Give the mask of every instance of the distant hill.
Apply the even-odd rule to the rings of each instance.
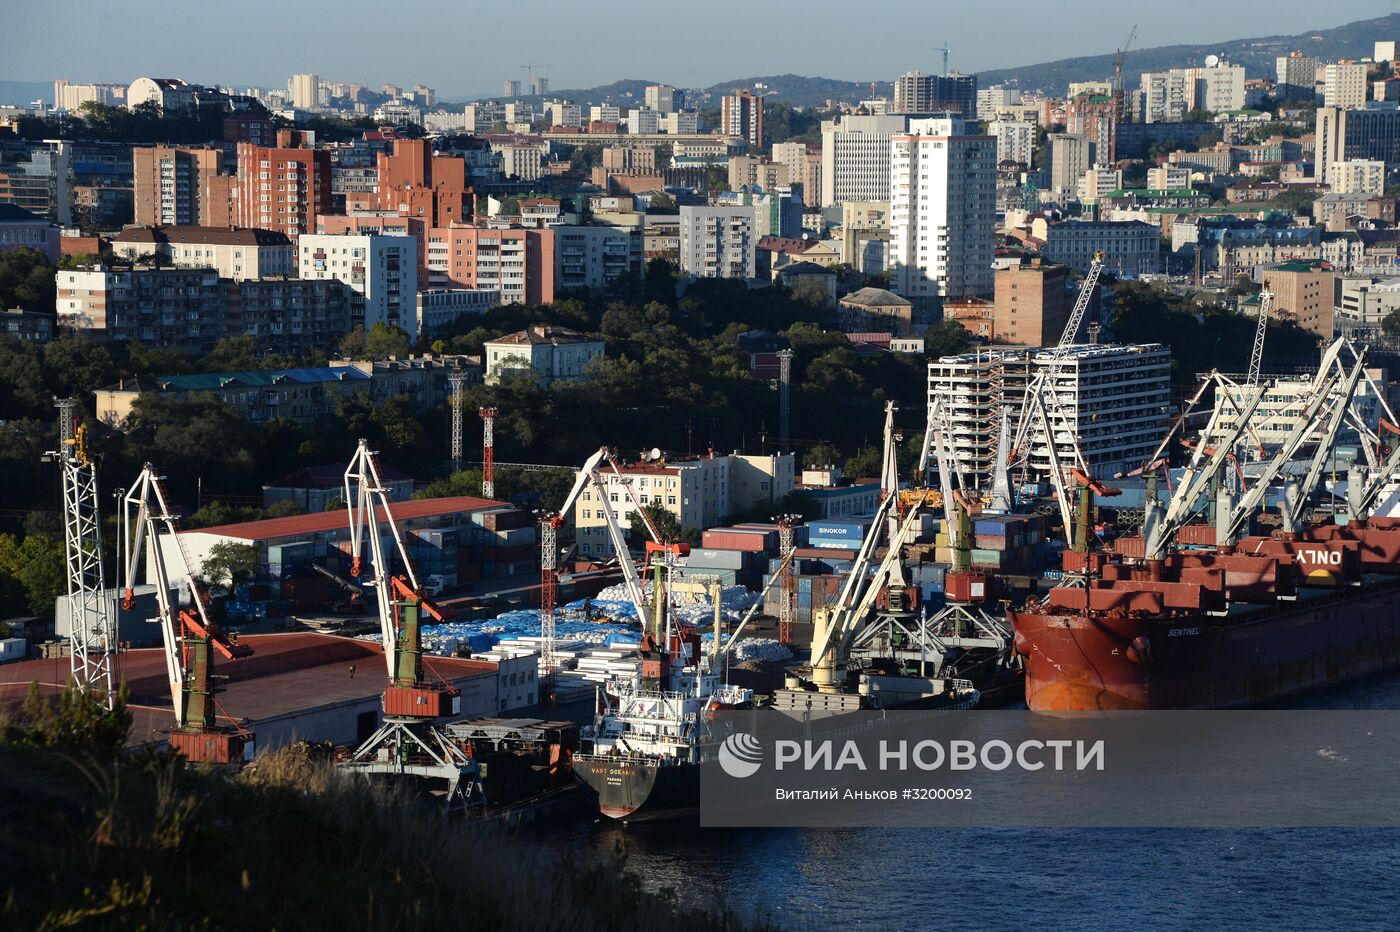
[[[43,100],[51,104],[55,87],[52,82],[12,81],[0,80],[0,105],[8,105],[25,106],[36,100]]]
[[[1125,86],[1136,87],[1143,72],[1200,64],[1208,54],[1216,54],[1245,67],[1250,77],[1274,76],[1276,57],[1298,48],[1323,60],[1369,56],[1377,39],[1400,38],[1400,12],[1295,35],[1233,39],[1210,43],[1130,49],[1125,58]],[[692,94],[693,103],[703,106],[718,106],[718,97],[737,88],[766,84],[769,99],[801,107],[819,106],[829,99],[852,101],[870,97],[871,83],[787,74],[725,81]],[[1063,95],[1070,82],[1106,79],[1113,75],[1114,52],[978,72],[979,88],[1012,81],[1024,89]],[[643,99],[645,86],[656,81],[630,79],[592,88],[555,90],[548,95],[588,104],[609,102],[620,105],[638,105]],[[891,74],[876,84],[876,95],[885,96],[892,94]]]
[[[1143,72],[1198,65],[1210,54],[1220,55],[1234,64],[1243,65],[1249,77],[1274,77],[1276,57],[1298,49],[1325,61],[1346,57],[1370,57],[1375,41],[1400,37],[1400,12],[1384,16],[1296,35],[1237,39],[1194,45],[1178,45],[1129,50],[1124,59],[1124,84],[1129,87],[1138,86]],[[1046,63],[979,72],[979,88],[1014,81],[1023,89],[1037,89],[1056,94],[1064,94],[1070,82],[1100,80],[1113,76],[1114,52],[1107,54],[1066,59]]]

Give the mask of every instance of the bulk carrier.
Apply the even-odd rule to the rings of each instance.
[[[1244,707],[1400,666],[1400,520],[1376,515],[1400,464],[1400,441],[1383,442],[1354,417],[1351,402],[1363,374],[1363,354],[1353,351],[1354,365],[1342,364],[1340,341],[1329,347],[1309,391],[1302,392],[1283,440],[1270,452],[1258,440],[1256,411],[1268,385],[1233,392],[1241,401],[1232,412],[1220,401],[1184,472],[1165,503],[1158,503],[1154,481],[1149,481],[1142,536],[1121,538],[1103,551],[1080,546],[1064,553],[1064,583],[1009,615],[1026,669],[1026,701],[1034,711],[1121,709],[1206,709]],[[1346,474],[1345,506],[1313,509],[1342,424],[1349,421],[1361,432],[1367,462],[1352,465]],[[1270,495],[1278,495],[1277,530],[1249,534]],[[1247,478],[1237,456],[1247,443],[1260,452],[1256,475]],[[1092,498],[1081,488],[1080,520],[1086,520]],[[1382,418],[1382,431],[1400,436],[1400,430]],[[1156,457],[1145,472],[1152,475],[1164,462]]]

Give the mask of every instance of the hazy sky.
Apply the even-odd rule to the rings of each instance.
[[[181,77],[196,83],[281,86],[292,72],[311,71],[331,80],[431,85],[449,99],[499,94],[503,79],[526,76],[522,64],[537,62],[553,88],[587,87],[629,77],[694,87],[729,79],[789,72],[855,80],[888,80],[909,68],[936,69],[944,41],[951,47],[950,68],[968,72],[1112,51],[1137,23],[1137,47],[1206,42],[1269,34],[1292,34],[1386,14],[1397,9],[1397,0],[1271,0],[1267,3],[1232,0],[954,0],[813,0],[789,4],[754,0],[489,0],[242,0],[214,3],[203,0],[0,0],[0,23],[5,33],[0,79],[128,82],[139,75]]]

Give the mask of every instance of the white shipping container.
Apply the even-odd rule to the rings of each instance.
[[[20,638],[0,639],[0,662],[7,662],[23,660],[27,655],[27,640]]]

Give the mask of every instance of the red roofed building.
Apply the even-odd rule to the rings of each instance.
[[[252,655],[234,661],[217,661],[217,674],[228,677],[217,697],[220,724],[238,723],[255,734],[255,747],[259,754],[295,740],[327,741],[353,746],[368,738],[379,726],[387,671],[380,644],[314,633],[244,635],[239,643],[252,648]],[[491,661],[434,657],[429,664],[431,673],[461,690],[461,719],[491,716],[537,703],[536,656]],[[164,741],[175,723],[162,648],[124,650],[117,661],[117,676],[128,686],[133,725],[127,742],[133,746]],[[69,658],[56,657],[0,665],[0,711],[19,709],[31,683],[38,683],[42,695],[57,697],[69,680]]]

